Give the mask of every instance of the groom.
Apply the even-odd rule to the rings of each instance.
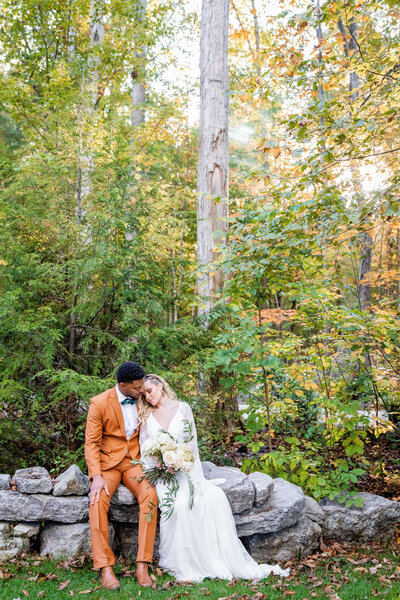
[[[111,498],[121,481],[136,496],[139,506],[139,524],[137,566],[136,575],[139,585],[149,587],[152,583],[148,573],[148,563],[152,562],[157,516],[156,508],[157,502],[156,491],[147,480],[137,481],[143,474],[140,465],[133,466],[131,460],[140,458],[138,416],[136,402],[143,390],[145,371],[141,366],[134,362],[129,361],[121,365],[117,372],[117,385],[110,389],[91,399],[86,426],[85,455],[91,484],[89,515],[94,568],[101,570],[101,587],[112,590],[120,588],[119,583],[113,572],[115,558],[108,542],[108,515]]]

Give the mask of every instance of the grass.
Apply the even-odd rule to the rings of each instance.
[[[121,589],[113,592],[99,588],[98,576],[88,561],[58,562],[33,557],[12,561],[6,565],[0,565],[0,600],[21,600],[29,599],[64,600],[86,598],[93,600],[148,600],[152,599],[169,600],[201,599],[218,600],[281,600],[286,597],[295,600],[373,600],[400,600],[400,546],[396,543],[392,548],[376,544],[355,548],[333,544],[325,547],[323,552],[299,561],[290,561],[291,575],[286,579],[271,577],[261,582],[207,580],[200,584],[191,585],[175,583],[171,577],[155,572],[155,589],[139,588],[134,578],[134,564],[125,560],[118,564],[115,571],[121,582]]]

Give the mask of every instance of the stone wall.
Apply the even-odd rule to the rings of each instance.
[[[368,540],[391,534],[394,525],[400,522],[400,503],[370,494],[360,494],[364,500],[363,508],[352,507],[347,508],[336,500],[323,500],[320,504],[305,495],[300,488],[282,479],[273,479],[265,474],[257,472],[248,476],[237,469],[229,467],[218,467],[209,462],[203,462],[203,468],[206,479],[225,479],[220,485],[226,494],[231,506],[239,535],[248,550],[256,560],[266,562],[282,561],[307,555],[318,548],[320,537],[342,541]],[[0,562],[33,549],[57,559],[70,558],[90,552],[90,533],[88,523],[89,499],[89,481],[75,464],[53,482],[48,472],[39,466],[17,471],[12,478],[8,475],[0,475]],[[117,553],[134,558],[137,551],[138,521],[138,506],[135,498],[122,483],[111,500],[110,517],[110,540]],[[158,540],[157,534],[155,556],[157,556]]]

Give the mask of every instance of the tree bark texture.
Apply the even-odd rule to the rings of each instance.
[[[206,313],[211,309],[213,296],[222,286],[222,274],[218,271],[211,273],[206,268],[215,260],[215,248],[220,240],[214,234],[218,231],[227,231],[228,159],[229,154],[228,143],[228,38],[229,0],[203,0],[202,11],[200,50],[200,117],[197,191],[198,195],[197,208],[197,255],[199,271],[198,280],[198,292],[200,299],[199,315]]]
[[[102,58],[96,53],[89,61],[87,77],[83,71],[82,78],[82,94],[86,86],[88,86],[90,99],[88,105],[79,107],[78,115],[79,129],[78,165],[77,174],[77,189],[76,196],[77,200],[76,213],[76,221],[80,225],[85,214],[85,210],[84,206],[85,200],[90,194],[92,190],[92,176],[94,168],[93,151],[91,147],[91,143],[84,131],[84,123],[88,121],[91,114],[93,114],[96,108],[100,97],[99,92],[100,78],[98,69]],[[90,17],[89,34],[91,47],[102,46],[104,35],[103,15],[99,8],[98,4],[93,0],[91,4],[90,13]]]
[[[133,107],[131,114],[131,125],[135,128],[141,125],[145,120],[145,110],[143,106],[146,98],[142,72],[144,69],[144,63],[146,56],[146,47],[142,46],[140,51],[135,53],[135,64],[131,74],[132,80],[131,98]],[[137,12],[137,22],[141,24],[144,22],[147,8],[147,0],[137,0],[136,4]]]
[[[364,282],[365,278],[371,270],[373,242],[370,234],[366,232],[360,235],[361,245],[361,252],[358,279],[358,296],[359,306],[361,310],[365,310],[370,306],[371,294],[371,288],[370,284]],[[351,18],[346,28],[341,18],[337,23],[343,39],[345,56],[350,59],[353,54],[360,56],[360,50],[357,38],[358,27],[356,22]],[[360,82],[358,73],[351,71],[349,80],[350,101],[353,102],[358,99]],[[362,186],[355,168],[351,167],[355,190],[359,189],[360,196],[362,193]]]

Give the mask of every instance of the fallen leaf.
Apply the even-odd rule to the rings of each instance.
[[[94,590],[91,589],[89,590],[78,591],[78,594],[88,594],[93,592]]]
[[[22,590],[22,594],[23,594],[27,597],[31,596],[30,595],[28,591],[24,589]]]
[[[316,561],[314,560],[305,560],[301,563],[311,568],[312,569],[317,567],[318,565]]]
[[[57,591],[60,591],[66,588],[70,582],[71,580],[69,579],[64,582],[60,583],[60,584],[57,589],[59,590]]]
[[[209,589],[202,587],[204,588],[200,588],[200,592],[204,595],[210,595],[211,593]]]
[[[383,565],[379,563],[379,564],[375,565],[377,566],[371,567],[369,568],[369,572],[373,575],[377,573],[378,569],[382,568]]]
[[[353,564],[357,565],[364,564],[372,559],[369,558],[371,557],[365,557],[365,558],[358,560],[354,560],[350,558],[348,558],[348,561]]]
[[[164,590],[169,589],[172,587],[174,587],[174,581],[165,581],[162,586],[162,587]]]
[[[326,545],[323,541],[322,537],[321,535],[319,542],[319,546],[321,551],[324,552],[328,552],[330,549],[330,547]]]
[[[357,567],[353,570],[356,572],[359,572],[363,574],[366,574],[368,571],[369,570],[364,567]]]

